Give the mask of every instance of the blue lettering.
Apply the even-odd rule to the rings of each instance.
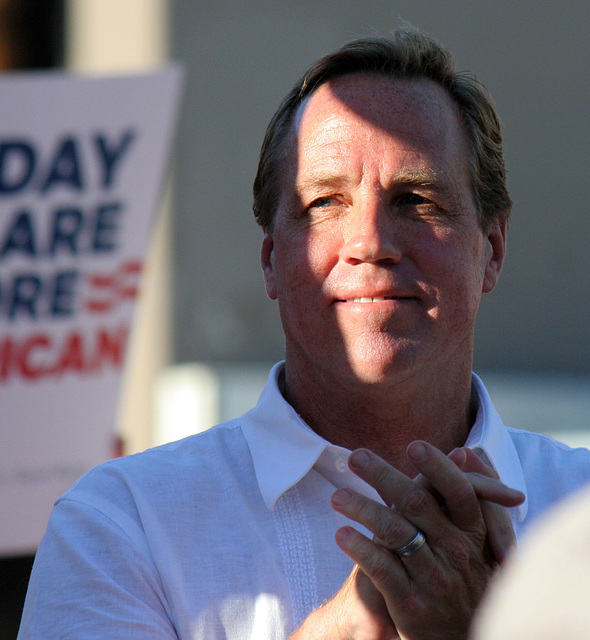
[[[50,309],[50,314],[54,317],[70,316],[74,313],[75,292],[75,288],[78,278],[78,271],[72,270],[58,273],[55,278]]]
[[[41,187],[41,192],[46,192],[55,185],[64,184],[78,191],[82,190],[83,185],[77,143],[71,136],[64,139],[55,156],[52,162],[49,174]]]
[[[109,147],[106,137],[102,134],[96,135],[94,140],[102,163],[102,170],[101,187],[108,188],[112,186],[114,182],[114,171],[121,159],[123,155],[128,149],[135,137],[135,132],[129,129],[121,138],[119,143]]]
[[[36,246],[32,218],[30,212],[23,210],[15,215],[14,221],[9,227],[4,241],[0,247],[0,260],[12,252],[19,252],[32,257],[36,256]]]
[[[78,242],[80,234],[83,227],[84,217],[81,209],[71,208],[64,208],[55,211],[53,221],[53,228],[49,248],[49,253],[54,256],[60,248],[67,250],[73,255],[78,255]]]
[[[116,238],[119,227],[119,221],[121,210],[121,204],[118,202],[110,204],[102,205],[97,208],[96,215],[96,220],[91,247],[94,252],[110,252],[117,248]]]
[[[14,255],[30,259],[63,255],[76,256],[86,253],[109,253],[118,249],[123,207],[120,201],[100,204],[86,212],[81,208],[64,206],[46,212],[32,212],[26,209],[17,210],[4,228],[0,225],[0,264]]]
[[[35,275],[23,275],[15,277],[13,285],[12,298],[9,305],[8,316],[12,320],[20,310],[27,313],[33,318],[37,317],[37,302],[42,289],[42,283],[41,278]]]
[[[36,165],[36,158],[34,147],[25,141],[9,141],[0,144],[0,194],[14,193],[20,191],[25,188],[32,176]]]
[[[73,315],[76,311],[75,306],[77,299],[77,288],[80,281],[80,272],[74,268],[55,272],[50,274],[24,273],[19,273],[0,283],[0,315],[12,320],[19,317],[26,316],[33,320],[37,320],[43,317],[61,318]]]

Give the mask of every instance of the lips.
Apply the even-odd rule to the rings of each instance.
[[[376,297],[356,297],[349,299],[343,300],[343,302],[366,303],[372,303],[396,299],[392,296],[378,296]]]
[[[372,295],[365,293],[359,295],[355,292],[354,294],[346,294],[334,298],[333,302],[336,303],[362,303],[360,304],[377,303],[391,301],[399,301],[414,300],[417,298],[411,295],[398,293],[394,294],[390,293],[387,295],[381,293]]]
[[[406,286],[396,283],[359,283],[354,286],[334,288],[330,296],[332,303],[341,304],[345,303],[364,304],[372,304],[392,302],[400,302],[417,301],[422,298],[421,292],[414,284]]]

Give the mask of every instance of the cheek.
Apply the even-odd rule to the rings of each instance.
[[[451,233],[437,238],[427,247],[423,247],[423,271],[427,283],[431,283],[436,289],[439,306],[446,307],[448,313],[461,317],[461,310],[470,314],[476,313],[482,293],[482,286],[485,270],[485,259],[482,238],[476,235],[458,238],[455,234]]]
[[[333,241],[328,237],[312,234],[309,239],[306,249],[306,257],[310,270],[317,278],[324,279],[330,272],[338,260],[338,252],[337,243]]]
[[[331,232],[327,233],[318,229],[309,228],[296,239],[291,239],[285,246],[285,250],[282,255],[282,260],[285,267],[284,276],[290,279],[293,285],[296,281],[303,282],[307,285],[321,285],[325,280],[338,261],[339,251],[339,245],[338,234]]]

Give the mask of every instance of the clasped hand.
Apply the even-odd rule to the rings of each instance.
[[[417,441],[409,445],[407,455],[421,475],[411,479],[368,450],[361,449],[352,453],[348,461],[351,470],[376,489],[385,504],[381,504],[348,489],[340,489],[333,494],[332,503],[334,509],[364,526],[374,534],[371,540],[352,527],[342,527],[336,534],[336,543],[357,565],[338,593],[304,623],[301,631],[315,629],[309,637],[322,638],[322,629],[332,629],[326,637],[362,640],[390,640],[397,637],[405,640],[466,639],[474,611],[496,566],[516,542],[507,508],[516,506],[524,500],[523,494],[502,484],[493,470],[467,448],[457,449],[447,457],[427,442]],[[406,558],[395,553],[415,538],[420,530],[427,541]]]

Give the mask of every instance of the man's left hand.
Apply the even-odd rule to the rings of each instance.
[[[484,474],[465,473],[459,466],[478,468],[465,454],[457,454],[458,464],[431,445],[420,441],[408,446],[408,456],[421,475],[419,481],[412,480],[368,450],[359,450],[350,455],[349,465],[353,471],[378,491],[386,505],[380,504],[350,490],[340,489],[333,495],[333,508],[363,525],[375,535],[372,541],[351,527],[343,527],[337,533],[337,543],[371,581],[383,598],[388,612],[402,639],[466,638],[473,613],[483,594],[492,573],[496,558],[490,549],[488,527],[500,523],[505,526],[505,511],[483,514],[480,500],[496,502],[504,506],[514,506],[522,502],[522,494],[501,485],[496,479]],[[408,557],[401,557],[398,552],[417,536],[420,531],[427,541]]]

